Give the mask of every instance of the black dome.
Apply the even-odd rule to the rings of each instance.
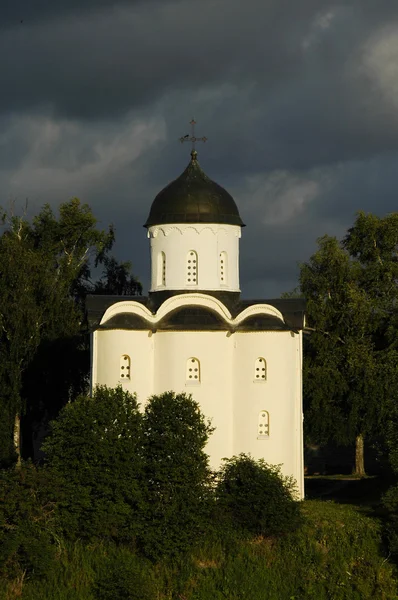
[[[182,175],[165,187],[156,197],[152,204],[149,216],[144,226],[148,227],[155,225],[174,223],[220,223],[244,226],[235,202],[231,195],[222,187],[208,178],[199,165],[196,151],[192,151],[190,162]]]

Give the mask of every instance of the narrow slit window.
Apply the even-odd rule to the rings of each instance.
[[[200,362],[196,357],[191,357],[187,360],[186,367],[186,383],[191,384],[200,383],[201,377]]]
[[[269,437],[270,424],[269,415],[268,411],[263,410],[259,413],[258,422],[258,430],[257,432],[258,438],[262,438]]]
[[[197,285],[198,281],[198,256],[196,251],[190,250],[187,255],[186,270],[186,281],[187,285]]]
[[[130,380],[131,376],[131,361],[129,356],[127,355],[122,355],[120,359],[120,372],[119,377],[121,381]]]
[[[267,364],[265,358],[261,357],[258,357],[255,362],[254,373],[254,381],[257,382],[265,382],[267,379]]]
[[[228,283],[228,260],[227,253],[224,251],[220,253],[219,260],[219,270],[220,284],[223,285],[227,285]]]
[[[160,287],[160,285],[165,286],[166,284],[166,256],[165,254],[162,250],[158,255],[157,276],[157,283]]]

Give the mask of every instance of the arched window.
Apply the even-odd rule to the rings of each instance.
[[[157,275],[157,285],[159,286],[161,285],[165,286],[166,284],[166,257],[165,253],[162,251],[158,254]]]
[[[263,357],[259,357],[255,360],[254,375],[254,381],[257,382],[265,382],[267,378],[267,366],[266,361]]]
[[[130,373],[131,361],[129,356],[127,355],[122,355],[120,358],[120,372],[119,376],[120,380],[129,380],[130,378]]]
[[[269,437],[269,430],[270,426],[269,419],[269,412],[264,410],[259,413],[258,422],[258,433],[257,431],[258,438],[262,438]]]
[[[201,378],[200,367],[200,362],[196,357],[191,357],[187,360],[186,367],[186,383],[200,383]]]
[[[187,285],[197,285],[198,281],[198,256],[196,251],[190,250],[187,255],[186,264],[186,281]]]
[[[227,259],[228,261],[227,253],[224,251],[220,253],[219,260],[219,270],[220,284],[223,285],[227,285],[228,283],[228,264]]]

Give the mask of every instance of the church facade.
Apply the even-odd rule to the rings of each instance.
[[[135,394],[143,407],[149,396],[171,390],[188,393],[198,402],[204,415],[210,418],[215,429],[207,445],[211,466],[217,468],[223,459],[244,452],[273,464],[282,464],[282,473],[295,477],[300,496],[304,495],[303,472],[302,357],[302,330],[304,326],[304,301],[300,299],[244,300],[240,298],[239,269],[239,246],[243,224],[235,201],[226,190],[208,178],[199,166],[196,152],[192,150],[190,163],[181,176],[166,187],[155,197],[146,223],[151,255],[151,287],[147,297],[90,296],[87,301],[88,314],[91,327],[91,387],[102,384],[112,387],[120,385]]]

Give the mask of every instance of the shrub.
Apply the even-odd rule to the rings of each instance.
[[[301,513],[299,504],[294,498],[296,490],[292,479],[281,474],[280,467],[268,465],[263,459],[257,461],[245,454],[241,454],[230,459],[226,459],[218,475],[216,489],[216,495],[219,508],[225,513],[240,530],[255,535],[271,536],[288,532],[297,528],[301,522]]]
[[[148,557],[155,558],[164,555],[172,556],[190,549],[206,529],[207,502],[209,493],[210,471],[204,448],[212,429],[210,424],[200,412],[198,404],[189,395],[167,392],[161,395],[150,398],[145,410],[143,425],[143,454],[145,466],[145,528],[142,533],[141,546]]]
[[[396,484],[389,488],[383,498],[383,503],[384,507],[387,511],[387,517],[385,523],[385,528],[384,532],[390,553],[391,553],[397,562],[398,558],[398,485]],[[388,450],[388,457],[391,468],[395,477],[396,482],[398,474],[398,410],[395,404],[392,403],[389,420],[386,429],[386,443]]]
[[[0,575],[11,579],[16,578],[22,573],[29,577],[47,577],[53,566],[58,547],[58,538],[54,513],[55,505],[53,501],[56,494],[56,481],[48,471],[28,464],[18,469],[0,472]]]
[[[65,491],[64,498],[59,503],[59,512],[64,531],[70,538],[112,538],[120,541],[133,539],[138,527],[141,497],[140,484],[142,465],[140,454],[142,416],[139,412],[136,398],[121,388],[111,389],[101,386],[96,388],[93,398],[81,396],[63,408],[58,417],[51,425],[51,433],[43,445],[48,465],[61,481]]]

